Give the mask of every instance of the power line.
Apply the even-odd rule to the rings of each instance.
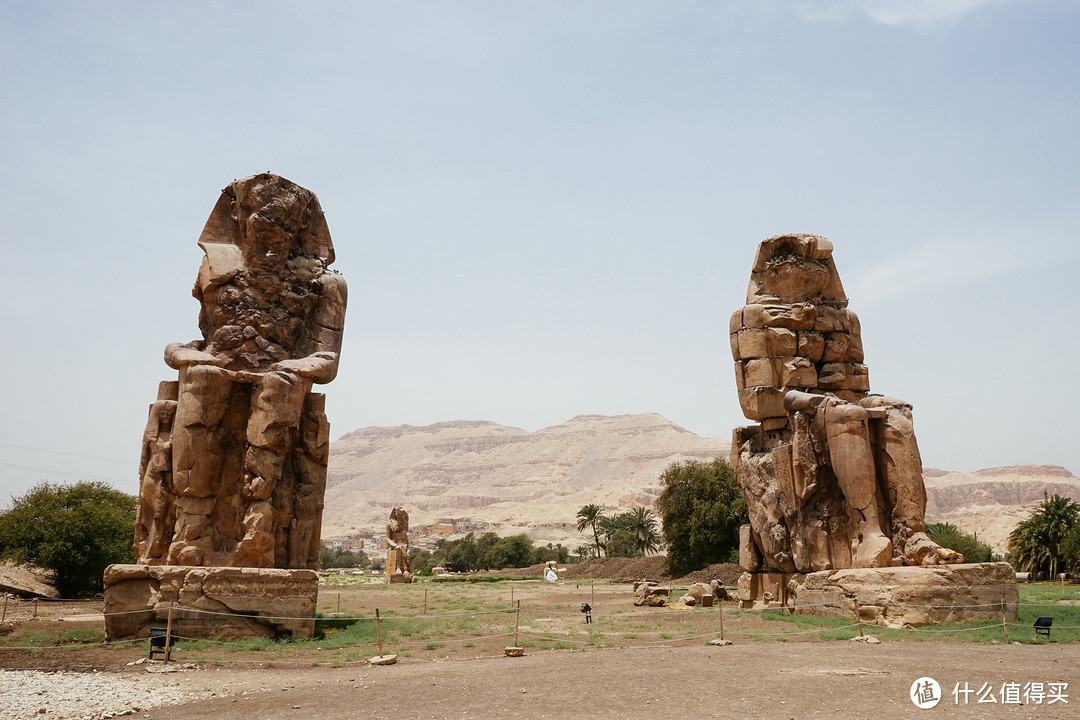
[[[0,462],[0,467],[4,467],[61,476],[123,484],[138,485],[138,481],[131,481],[119,480],[112,478],[88,475],[83,473],[79,473],[27,466],[8,463]]]
[[[80,454],[25,446],[0,442],[0,446],[32,451],[53,454],[97,460],[130,464],[139,464],[134,461]]]

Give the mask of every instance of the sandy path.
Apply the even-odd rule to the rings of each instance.
[[[789,643],[748,643],[726,647],[691,647],[537,652],[518,659],[492,656],[471,660],[403,661],[394,666],[249,670],[201,670],[185,673],[192,690],[213,690],[218,696],[180,706],[158,708],[142,715],[153,720],[231,720],[396,718],[548,718],[571,719],[715,717],[883,719],[916,717],[1060,719],[1080,716],[1080,648],[1074,645],[1016,645],[886,641],[879,645],[847,642]],[[1068,683],[1069,703],[1014,705],[999,702],[1003,683]],[[936,709],[922,710],[908,698],[912,683],[924,675],[938,680],[945,695]],[[973,693],[967,705],[955,703],[952,692],[956,682],[976,690],[989,682],[998,704],[977,704]]]

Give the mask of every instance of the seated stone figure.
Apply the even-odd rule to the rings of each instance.
[[[921,461],[912,425],[911,406],[896,399],[870,394],[858,318],[850,309],[832,259],[832,243],[816,235],[801,234],[772,237],[760,243],[751,275],[746,306],[733,313],[730,328],[739,398],[745,416],[761,424],[734,430],[731,456],[737,480],[748,502],[753,544],[774,571],[807,572],[837,568],[962,563],[963,557],[932,542],[923,531],[926,500]]]
[[[205,254],[192,295],[200,301],[201,340],[167,345],[164,362],[179,372],[178,382],[162,383],[145,435],[135,547],[138,562],[149,564],[231,566],[266,568],[317,568],[322,502],[330,437],[321,395],[310,392],[313,383],[329,383],[337,373],[347,296],[344,278],[328,269],[335,256],[323,214],[315,194],[275,175],[261,174],[233,182],[224,190],[198,241]]]

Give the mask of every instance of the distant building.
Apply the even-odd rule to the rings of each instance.
[[[448,535],[467,532],[476,528],[469,518],[437,518],[434,522],[432,532],[436,535]]]

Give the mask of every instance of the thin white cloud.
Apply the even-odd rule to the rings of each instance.
[[[846,294],[850,297],[857,297],[861,306],[873,304],[909,294],[919,289],[945,284],[961,285],[965,283],[1006,274],[1027,262],[1011,245],[972,240],[938,240],[914,247],[903,253],[884,258],[881,262],[864,270],[851,284],[845,283]]]
[[[949,28],[982,9],[988,7],[1005,5],[1017,0],[801,0],[797,5],[797,9],[804,22],[844,21],[852,16],[865,15],[875,23],[895,27],[911,28],[922,31],[931,31]]]

